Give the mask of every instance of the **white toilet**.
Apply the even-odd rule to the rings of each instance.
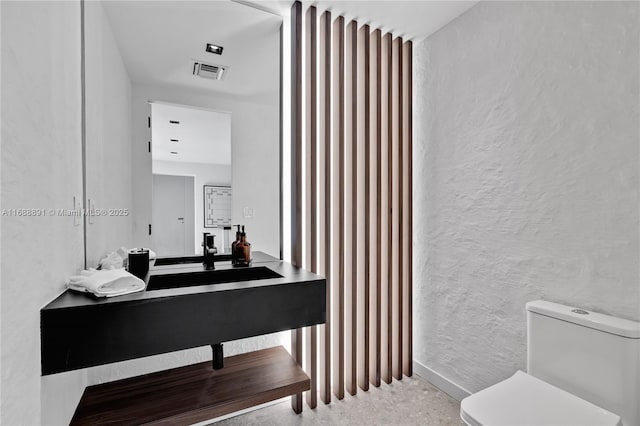
[[[511,377],[466,398],[461,403],[460,416],[464,423],[471,426],[516,425],[543,425],[564,426],[611,425],[640,426],[640,323],[574,308],[546,301],[534,301],[526,304],[527,314],[527,373],[519,371]]]

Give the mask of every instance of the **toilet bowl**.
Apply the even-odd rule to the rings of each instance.
[[[640,323],[545,301],[527,302],[527,373],[519,371],[509,378],[463,399],[461,403],[460,416],[463,422],[470,426],[525,425],[548,426],[596,426],[640,425],[640,327]]]

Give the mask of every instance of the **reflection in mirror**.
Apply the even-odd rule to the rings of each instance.
[[[151,1],[93,1],[85,3],[85,78],[87,142],[85,163],[87,202],[94,209],[127,208],[128,215],[119,217],[103,216],[92,217],[86,227],[87,267],[94,266],[101,257],[119,247],[149,247],[162,255],[201,254],[202,232],[217,232],[216,245],[219,251],[224,251],[223,223],[244,224],[253,249],[279,257],[280,248],[280,171],[279,158],[280,136],[280,48],[281,17],[231,1]],[[205,211],[205,186],[229,188],[229,207],[214,203],[212,211]],[[181,113],[186,117],[214,114],[218,117],[198,119],[209,124],[227,120],[227,128],[191,129],[185,125],[192,118],[177,118]],[[211,152],[198,154],[187,148],[190,133],[208,133],[209,142],[195,142]],[[223,46],[222,55],[206,51],[207,43]],[[220,210],[230,210],[230,217],[216,217]],[[215,220],[214,228],[207,227],[206,216]],[[181,121],[178,126],[169,121]]]
[[[228,253],[230,249],[228,239],[231,227],[231,113],[154,102],[150,104],[151,114],[153,190],[152,207],[152,244],[158,256],[178,256],[193,255],[200,251],[201,237],[204,231],[214,234],[218,253]]]

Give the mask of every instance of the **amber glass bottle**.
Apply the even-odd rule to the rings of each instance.
[[[249,266],[251,262],[251,244],[247,240],[243,225],[240,235],[240,241],[236,244],[235,249],[236,256],[235,257],[236,261],[235,265],[240,266]]]
[[[236,248],[237,245],[240,240],[240,234],[241,236],[240,227],[242,225],[233,225],[237,227],[236,236],[235,240],[231,245],[232,265],[234,265],[237,263]]]

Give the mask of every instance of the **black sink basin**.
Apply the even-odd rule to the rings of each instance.
[[[203,263],[203,255],[198,256],[174,257],[160,258],[155,259],[154,267],[155,266],[177,265],[182,264]],[[222,254],[220,255],[214,255],[214,262],[223,261],[231,261],[231,254]]]
[[[146,290],[149,291],[203,285],[256,280],[274,278],[281,278],[281,275],[266,267],[262,266],[260,267],[238,268],[174,274],[150,275]]]
[[[110,298],[92,298],[67,290],[40,310],[40,354],[42,375],[46,375],[204,346],[320,324],[326,321],[326,279],[261,252],[253,253],[253,266],[246,268],[235,268],[228,263],[215,265],[215,270],[205,270],[201,263],[151,267],[146,279],[152,290]]]

